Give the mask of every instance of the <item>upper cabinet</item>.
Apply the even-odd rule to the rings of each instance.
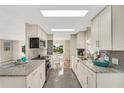
[[[124,50],[124,6],[120,5],[121,6],[117,5],[119,6],[114,5],[116,6],[112,6],[112,16],[113,14],[112,19],[112,26],[113,28],[112,27],[113,31],[113,50]]]
[[[37,37],[43,40],[47,40],[47,34],[39,25],[35,24],[29,24],[27,23],[25,24],[26,28],[26,37],[29,37],[27,38],[32,37]]]
[[[90,50],[91,48],[91,28],[89,27],[87,27],[87,31],[85,31],[86,41],[86,48]]]
[[[110,50],[111,50],[111,7],[110,6],[106,8],[93,19],[91,25],[91,31],[92,43],[92,47],[95,49]]]
[[[80,48],[78,49],[82,48],[86,48],[86,40],[85,31],[80,31],[82,32],[78,32],[77,35],[77,48]]]
[[[123,18],[124,14],[124,6],[108,6],[102,10],[92,21],[91,26],[91,32],[92,42],[92,46],[94,49],[107,50],[124,50],[124,42],[123,37],[124,33],[123,29],[124,29],[123,23],[124,24]]]
[[[70,39],[70,56],[75,56],[76,54],[76,40],[77,38],[75,34],[71,34]]]

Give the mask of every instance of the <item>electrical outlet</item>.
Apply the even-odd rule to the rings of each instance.
[[[112,58],[112,63],[118,65],[118,59],[116,58]]]

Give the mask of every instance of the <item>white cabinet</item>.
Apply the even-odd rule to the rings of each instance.
[[[16,76],[8,76],[10,75],[3,77],[5,76],[0,76],[0,88],[39,88],[43,87],[43,86],[45,82],[45,60],[44,63],[43,63],[31,73],[27,76],[24,75],[20,76],[16,75],[18,76],[14,75]]]
[[[76,67],[75,71],[74,71],[76,75],[78,80],[83,88],[123,88],[124,86],[124,80],[123,76],[124,78],[124,73],[122,72],[123,73],[113,72],[108,73],[110,72],[105,73],[97,72],[97,73],[93,71],[92,70],[92,69],[88,67],[88,64],[86,67],[85,63],[81,62],[84,60],[79,60],[76,64],[77,67]],[[89,62],[87,61],[86,61],[84,62]],[[106,68],[105,68],[104,69],[108,69]],[[90,65],[92,65],[91,63]],[[102,69],[104,68],[100,68]]]
[[[113,17],[112,15],[113,27],[112,25],[113,29],[113,50],[124,50],[124,6],[122,5],[114,5],[116,6],[112,6],[112,13]]]
[[[73,72],[75,68],[75,60],[74,56],[71,56],[71,65]]]
[[[92,38],[92,45],[94,49],[110,50],[111,50],[112,46],[111,48],[111,7],[110,6],[106,8],[92,20],[91,26]]]
[[[27,78],[27,87],[30,88],[38,88],[39,87],[41,82],[40,77],[40,72],[38,67],[35,71],[30,74]]]
[[[95,73],[92,71],[88,69],[87,70],[87,88],[96,88],[96,82],[97,84],[96,79],[96,73]]]
[[[124,6],[121,6],[117,5],[115,6],[108,6],[105,8],[92,20],[91,25],[91,31],[92,35],[91,33],[92,40],[91,38],[92,42],[92,45],[93,49],[109,50],[124,50],[124,41],[123,37],[124,31],[123,32],[124,26],[123,27],[124,21],[123,22],[124,17],[124,13],[123,9],[124,11]]]
[[[86,42],[85,35],[85,31],[80,31],[82,32],[78,32],[77,35],[77,48],[80,48],[78,49],[82,48],[86,48]]]
[[[40,68],[39,70],[40,72],[40,82],[41,80],[40,85],[42,88],[44,84],[46,79],[46,77],[45,73],[46,75],[45,71],[46,73],[45,69],[46,71],[45,65],[45,61]]]
[[[26,23],[25,25],[26,29],[26,36],[29,37],[38,37],[44,40],[48,39],[47,38],[47,34],[39,25],[35,24],[30,24]]]
[[[27,77],[27,87],[30,88],[36,88],[43,87],[45,80],[45,62],[40,66],[28,76]]]
[[[77,72],[76,70],[77,75],[76,73],[78,79],[80,83],[83,88],[95,88],[96,86],[96,73],[95,73],[87,68],[86,66],[81,63],[81,61],[79,61],[77,65]]]
[[[98,24],[97,20],[98,22],[98,18],[99,17],[95,18],[96,19],[92,21],[91,26],[91,39],[92,37],[91,41],[92,39],[91,43],[92,47],[94,50],[98,48],[98,40],[99,40],[98,36],[99,36],[98,30],[97,26],[98,28]]]
[[[79,71],[78,69],[79,72],[78,79],[82,87],[85,88],[87,87],[87,70],[85,66],[83,66],[81,62],[78,63],[78,67]]]

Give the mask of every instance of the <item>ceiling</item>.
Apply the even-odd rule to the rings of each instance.
[[[82,31],[86,30],[86,27],[90,26],[90,20],[106,6],[104,5],[65,5],[67,6],[61,5],[63,6],[59,5],[50,6],[44,5],[24,5],[12,6],[6,5],[8,6],[3,5],[5,6],[0,6],[0,38],[5,39],[22,40],[26,39],[25,38],[25,23],[35,24],[39,24],[47,33],[52,33],[54,34],[54,38],[58,40],[69,39],[70,34],[73,34],[78,32],[78,31]],[[41,13],[40,14],[40,10],[87,10],[89,11],[85,17],[65,17],[57,18],[59,17],[54,18],[50,17],[43,17]],[[73,29],[77,30],[73,32],[51,32],[52,27],[53,28],[59,29]]]

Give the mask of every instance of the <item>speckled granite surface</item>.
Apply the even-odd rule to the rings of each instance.
[[[8,67],[4,68],[5,67],[0,67],[0,76],[27,76],[28,75],[41,65],[44,61],[45,63],[45,60],[30,60],[30,61],[24,64],[13,66]]]
[[[83,65],[84,65],[90,69],[91,70],[95,72],[96,73],[124,73],[124,67],[123,67],[116,65],[112,65],[109,67],[101,67],[97,66],[92,63],[92,60],[88,59],[90,60],[82,60],[80,57],[79,59]]]

